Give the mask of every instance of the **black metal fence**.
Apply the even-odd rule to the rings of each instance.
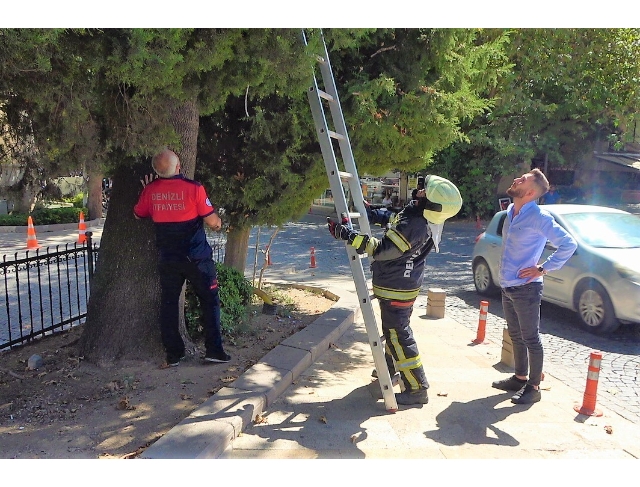
[[[86,306],[90,290],[90,283],[97,260],[99,247],[91,240],[91,232],[86,232],[87,242],[83,245],[76,244],[52,247],[48,247],[42,252],[38,248],[33,255],[28,250],[23,258],[18,258],[18,252],[11,258],[4,255],[0,264],[0,298],[6,306],[0,306],[0,350],[24,344],[37,337],[68,329],[81,323],[86,316]]]
[[[90,284],[98,257],[99,246],[91,241],[92,232],[86,232],[87,240],[85,245],[67,244],[65,246],[47,247],[43,253],[38,248],[33,254],[27,250],[24,258],[18,258],[18,252],[12,257],[4,255],[0,264],[0,351],[27,343],[35,338],[62,331],[81,324],[86,317],[87,303],[90,293]],[[224,259],[226,241],[222,233],[208,235],[208,239],[213,251],[213,260],[221,263]]]

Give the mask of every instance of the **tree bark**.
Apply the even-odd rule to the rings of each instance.
[[[102,171],[89,171],[88,190],[88,197],[87,201],[88,211],[88,219],[93,220],[101,218],[103,209],[102,204],[102,185],[103,175]]]
[[[108,366],[122,359],[151,360],[160,358],[163,352],[159,326],[160,292],[157,268],[157,254],[152,221],[135,219],[132,209],[142,188],[140,181],[149,171],[149,163],[145,161],[132,168],[122,166],[116,170],[113,176],[112,196],[102,235],[98,260],[91,286],[91,292],[87,307],[87,318],[79,345],[81,354],[90,362],[100,366]]]
[[[249,238],[251,227],[244,227],[237,229],[230,229],[227,235],[227,241],[225,247],[224,265],[234,268],[243,274],[245,269]]]

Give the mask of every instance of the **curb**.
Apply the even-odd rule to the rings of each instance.
[[[256,417],[267,409],[293,382],[302,373],[327,351],[353,324],[360,312],[360,306],[356,296],[346,291],[332,288],[326,289],[289,283],[290,287],[320,292],[327,298],[336,300],[336,304],[304,329],[286,339],[269,352],[257,363],[242,374],[238,379],[220,390],[141,454],[140,459],[181,459],[218,458],[230,444]]]

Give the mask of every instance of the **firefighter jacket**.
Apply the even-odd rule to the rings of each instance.
[[[422,286],[426,257],[434,245],[427,222],[423,215],[423,208],[411,201],[396,217],[396,223],[392,228],[388,229],[382,239],[371,237],[366,247],[367,252],[373,261],[371,265],[373,290],[374,295],[379,298],[412,304],[418,295]]]
[[[159,178],[154,180],[144,188],[134,209],[134,214],[139,218],[151,218],[156,232],[156,244],[162,261],[173,261],[185,259],[195,260],[210,259],[212,255],[212,249],[207,241],[203,225],[203,218],[215,212],[203,186],[198,182],[188,179],[181,175],[177,175],[170,178]]]

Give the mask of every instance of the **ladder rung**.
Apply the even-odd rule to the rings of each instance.
[[[354,178],[353,174],[348,172],[338,171],[338,173],[339,177],[343,180],[349,180],[354,179]]]
[[[328,134],[329,136],[335,139],[340,140],[346,140],[346,137],[343,135],[333,131],[330,131],[329,129]]]
[[[334,101],[334,97],[328,93],[319,89],[318,88],[317,92],[320,97],[331,102],[332,101]]]

